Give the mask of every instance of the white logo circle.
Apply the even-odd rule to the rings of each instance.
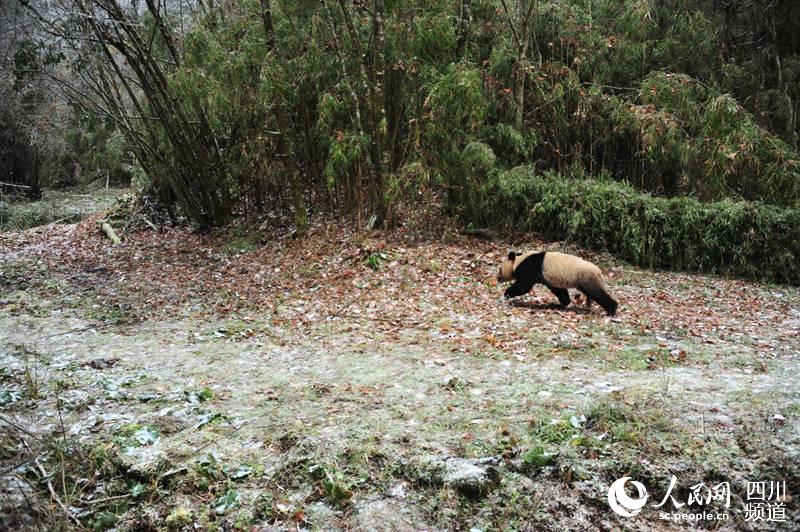
[[[645,505],[648,497],[647,491],[642,483],[635,481],[630,482],[636,489],[638,493],[637,498],[629,497],[625,491],[625,484],[631,477],[622,477],[614,482],[610,487],[608,493],[608,502],[613,511],[619,515],[625,517],[632,517],[637,515]]]

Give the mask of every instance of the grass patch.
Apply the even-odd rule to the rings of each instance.
[[[595,404],[591,409],[587,418],[587,425],[594,433],[607,434],[610,442],[630,445],[644,450],[661,452],[675,450],[676,438],[680,439],[680,432],[673,422],[669,413],[663,408],[650,400],[639,401],[633,400],[626,401],[604,400]]]

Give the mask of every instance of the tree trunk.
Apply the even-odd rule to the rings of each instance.
[[[461,11],[459,19],[459,29],[457,43],[456,55],[458,59],[463,59],[465,54],[465,49],[471,22],[471,0],[462,0],[461,7]]]
[[[515,127],[519,132],[523,132],[524,122],[525,86],[529,66],[528,61],[528,51],[530,40],[530,21],[531,9],[533,5],[533,0],[518,0],[517,11],[518,17],[520,21],[520,26],[518,48],[518,57],[515,70],[515,85],[514,89],[515,109],[515,117],[514,121]]]
[[[290,129],[290,122],[281,101],[274,101],[273,107],[278,133],[276,137],[276,145],[279,157],[284,158],[290,171],[289,177],[292,200],[295,213],[295,222],[298,234],[302,235],[308,227],[308,221],[304,195],[302,188],[301,177],[294,151],[293,143],[289,133]],[[260,0],[261,16],[264,27],[267,51],[267,62],[275,58],[278,54],[274,28],[272,17],[270,0]]]
[[[362,93],[357,95],[359,105],[365,112],[369,119],[368,131],[370,139],[368,152],[369,156],[368,165],[371,170],[375,222],[378,226],[382,225],[385,212],[385,185],[382,141],[385,124],[385,104],[383,100],[384,47],[383,17],[385,13],[385,5],[383,0],[374,0],[373,5],[373,35],[374,47],[371,61],[372,82],[365,66],[365,58],[351,12],[345,0],[338,0],[347,31],[358,63]]]
[[[373,120],[373,163],[375,178],[373,199],[377,225],[382,227],[386,213],[384,162],[384,139],[387,126],[385,102],[385,39],[384,26],[385,5],[384,0],[375,0],[373,4],[373,40],[374,40],[372,61],[373,81],[371,93]]]
[[[522,132],[524,123],[525,85],[529,67],[528,57],[528,51],[530,43],[530,20],[536,5],[536,0],[517,0],[516,12],[513,16],[505,0],[500,0],[507,18],[517,49],[517,57],[514,67],[514,84],[513,95],[515,104],[514,125],[518,131]],[[518,23],[513,22],[515,17]]]

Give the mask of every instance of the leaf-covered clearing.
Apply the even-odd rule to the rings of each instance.
[[[607,271],[609,291],[622,304],[615,319],[577,304],[558,311],[554,296],[541,286],[517,303],[505,303],[495,278],[500,259],[510,249],[563,248],[537,241],[485,242],[457,235],[443,222],[437,239],[424,238],[409,229],[365,234],[320,225],[298,240],[277,232],[237,229],[207,236],[180,229],[130,233],[122,246],[112,246],[87,222],[2,235],[0,417],[4,515],[13,522],[105,528],[262,527],[526,529],[671,527],[651,513],[628,522],[614,516],[604,499],[609,484],[623,475],[637,476],[662,495],[674,473],[685,488],[697,482],[732,482],[731,526],[745,528],[742,493],[746,480],[786,480],[789,493],[799,488],[800,404],[800,292],[795,288],[631,268],[607,256],[588,255]],[[788,530],[799,517],[796,499],[787,502]]]

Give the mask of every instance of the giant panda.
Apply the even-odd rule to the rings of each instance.
[[[593,300],[602,306],[608,315],[615,315],[618,304],[605,290],[602,271],[594,264],[572,255],[562,253],[545,251],[546,252],[530,252],[523,254],[511,252],[501,265],[497,281],[516,281],[503,293],[506,299],[524,295],[530,291],[537,282],[543,284],[557,296],[562,307],[566,307],[570,302],[568,288],[578,288],[587,298],[587,307]]]

